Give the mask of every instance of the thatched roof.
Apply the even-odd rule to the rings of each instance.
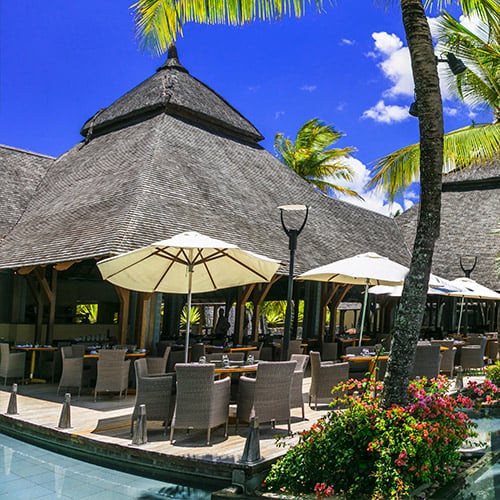
[[[397,225],[392,219],[322,195],[250,138],[245,140],[209,127],[196,116],[191,120],[167,107],[155,114],[134,119],[130,124],[92,135],[91,140],[77,145],[57,159],[41,183],[22,217],[0,246],[0,268],[12,268],[105,256],[130,250],[186,230],[193,230],[237,244],[243,248],[288,262],[288,240],[281,227],[278,205],[300,203],[312,206],[308,223],[299,238],[297,254],[297,272],[362,252],[374,251],[404,264],[408,264],[409,254]],[[179,73],[180,69],[166,65],[162,71]],[[234,111],[229,108],[218,112],[219,117]],[[177,92],[182,95],[181,82]],[[181,72],[188,80],[193,77]]]
[[[82,128],[81,133],[84,137],[88,137],[121,127],[148,116],[164,111],[176,116],[198,123],[203,126],[219,130],[226,134],[252,141],[259,141],[264,139],[257,129],[219,95],[203,83],[191,76],[187,70],[180,64],[175,47],[170,47],[169,56],[165,64],[160,67],[155,74],[127,93],[108,107],[102,109],[86,122]]]
[[[20,218],[33,195],[38,185],[48,169],[53,164],[54,158],[23,150],[0,144],[0,242],[6,234],[15,224]]]
[[[500,165],[498,161],[486,166],[465,169],[447,174],[443,180],[440,236],[436,244],[433,262],[433,272],[447,279],[453,279],[464,275],[460,265],[460,256],[477,256],[477,265],[470,278],[492,289],[500,290],[500,279],[494,269],[495,254],[500,250],[500,237],[491,233],[498,228],[500,216]],[[412,249],[415,232],[419,206],[415,205],[398,217],[396,221],[403,231],[408,244]]]

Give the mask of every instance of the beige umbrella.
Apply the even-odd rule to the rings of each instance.
[[[453,280],[451,283],[461,287],[461,291],[449,295],[463,298],[462,299],[460,309],[457,333],[460,332],[461,323],[465,299],[469,298],[481,300],[500,300],[500,294],[486,287],[467,277],[463,277]]]
[[[359,345],[361,345],[367,303],[368,289],[370,286],[379,285],[395,286],[403,283],[406,275],[410,269],[375,253],[371,253],[360,254],[350,258],[340,260],[308,271],[298,276],[298,279],[359,285],[365,285],[365,294],[362,313],[360,329]]]
[[[118,286],[132,290],[143,292],[188,293],[188,311],[190,311],[192,293],[200,293],[253,283],[269,282],[279,268],[281,262],[243,250],[235,245],[194,232],[185,232],[166,240],[160,241],[136,250],[100,261],[97,265],[104,279]],[[190,314],[188,313],[185,348],[185,360],[187,363],[189,341],[190,321]]]

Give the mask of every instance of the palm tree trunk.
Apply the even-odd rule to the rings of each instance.
[[[406,404],[409,379],[415,358],[416,348],[425,308],[428,282],[435,242],[439,235],[443,154],[443,129],[442,106],[436,60],[429,28],[421,0],[401,0],[402,15],[411,59],[419,117],[420,143],[420,181],[421,187],[420,210],[410,269],[406,279],[395,324],[395,328],[382,396],[382,406],[388,408],[395,404],[402,405]]]

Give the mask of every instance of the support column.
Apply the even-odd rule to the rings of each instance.
[[[115,290],[118,296],[120,303],[119,317],[118,340],[118,344],[127,344],[128,332],[129,309],[130,307],[130,290],[119,287],[115,285]]]
[[[258,339],[259,322],[260,316],[261,306],[272,286],[281,276],[276,274],[269,283],[257,285],[253,292],[252,300],[254,307],[252,318],[252,339],[255,341],[259,340]]]
[[[149,300],[152,294],[140,292],[137,303],[136,333],[136,341],[138,348],[143,349],[146,347],[146,342],[148,322],[148,314]]]
[[[234,338],[237,344],[242,344],[243,329],[244,323],[245,307],[246,303],[249,299],[256,285],[257,284],[251,284],[243,287],[239,287],[238,291],[238,295],[236,307],[236,313],[234,334]]]
[[[321,290],[320,314],[319,329],[319,338],[324,342],[324,335],[326,323],[326,309],[334,297],[340,286],[335,284],[326,283],[322,283]],[[332,337],[332,332],[330,332],[330,337]]]
[[[38,344],[41,343],[42,330],[43,326],[43,307],[44,307],[42,295],[40,291],[36,285],[35,281],[32,275],[26,275],[25,277],[29,288],[32,295],[35,300],[37,311],[35,329],[34,344]]]

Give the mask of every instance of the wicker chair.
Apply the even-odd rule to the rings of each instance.
[[[205,345],[202,343],[196,343],[192,346],[191,351],[191,362],[198,362],[200,357],[202,356],[206,356]]]
[[[214,381],[214,374],[215,364],[195,365],[178,363],[176,367],[177,387],[176,403],[171,425],[170,441],[173,441],[175,428],[188,429],[207,429],[207,444],[210,444],[211,429],[225,424],[225,438],[227,436],[229,413],[230,387],[230,378]]]
[[[464,370],[477,369],[482,369],[484,366],[484,348],[480,345],[465,345],[461,347],[461,352],[460,361],[461,365]]]
[[[162,357],[145,357],[147,365],[148,375],[158,375],[166,373],[167,363],[170,353],[172,347],[168,346],[165,349]]]
[[[499,341],[495,340],[489,342],[488,357],[491,361],[493,363],[497,362],[498,354],[498,342]]]
[[[83,355],[74,356],[72,346],[62,346],[60,350],[62,358],[62,372],[57,391],[58,396],[61,388],[78,388],[78,398],[80,396],[83,378],[84,360]]]
[[[288,348],[289,360],[293,354],[303,354],[303,347],[301,346],[302,342],[301,340],[290,340],[289,343],[289,350]]]
[[[309,353],[311,364],[311,384],[309,394],[309,405],[311,405],[312,398],[314,398],[315,404],[315,409],[317,409],[317,403],[318,399],[332,399],[332,388],[341,382],[349,380],[349,362],[339,363],[334,363],[330,361],[322,362],[319,352],[312,351]]]
[[[184,363],[185,358],[185,354],[184,350],[174,350],[176,351],[171,350],[168,358],[167,365],[167,372],[170,373],[170,372],[174,372],[176,364],[180,363]]]
[[[303,392],[303,383],[304,373],[307,365],[309,361],[309,356],[302,354],[292,354],[291,361],[296,361],[296,366],[293,375],[291,390],[291,397],[290,408],[302,408],[302,419],[306,418],[305,417],[304,403]]]
[[[424,344],[423,343],[417,345],[415,360],[412,373],[409,379],[413,379],[417,377],[426,377],[429,381],[434,378],[438,377],[439,374],[441,361],[442,357],[440,353],[440,345]]]
[[[366,361],[356,362],[349,361],[349,376],[352,378],[361,379],[365,378],[367,372],[369,372],[370,361]],[[359,356],[362,351],[368,348],[365,346],[350,346],[345,348],[346,355],[351,354],[357,356]]]
[[[121,399],[123,391],[127,396],[128,379],[130,364],[130,360],[125,360],[125,350],[101,350],[99,353],[99,359],[97,365],[97,378],[94,395],[94,401],[96,401],[98,393],[105,392],[118,392]]]
[[[124,350],[128,352],[132,352],[136,350],[137,346],[136,344],[116,344],[118,345],[114,345],[113,348],[115,350]]]
[[[327,361],[334,361],[338,359],[338,344],[335,342],[324,342],[322,345],[321,352],[321,356],[322,360]]]
[[[431,340],[431,345],[437,345],[442,346],[447,348],[447,350],[441,353],[442,357],[440,367],[440,371],[448,373],[450,377],[453,377],[454,368],[455,364],[455,357],[458,349],[454,345],[454,340]]]
[[[8,343],[0,343],[0,377],[4,377],[5,381],[4,385],[7,385],[7,378],[23,378],[24,383],[24,374],[26,354],[25,352],[14,353],[10,353],[10,349]]]
[[[291,388],[293,377],[293,373],[296,367],[296,361],[278,362],[265,362],[261,361],[258,366],[255,378],[241,376],[239,384],[237,406],[236,427],[240,421],[250,422],[251,417],[258,417],[259,423],[283,421],[288,421],[288,432],[291,432],[290,404],[291,398]]]
[[[159,376],[148,376],[148,366],[147,359],[137,359],[134,364],[136,379],[136,398],[133,412],[131,420],[131,434],[133,434],[133,426],[139,412],[139,408],[141,404],[146,404],[146,419],[152,421],[159,420],[165,422],[165,432],[171,417],[171,405],[173,382],[173,377],[169,375]]]

